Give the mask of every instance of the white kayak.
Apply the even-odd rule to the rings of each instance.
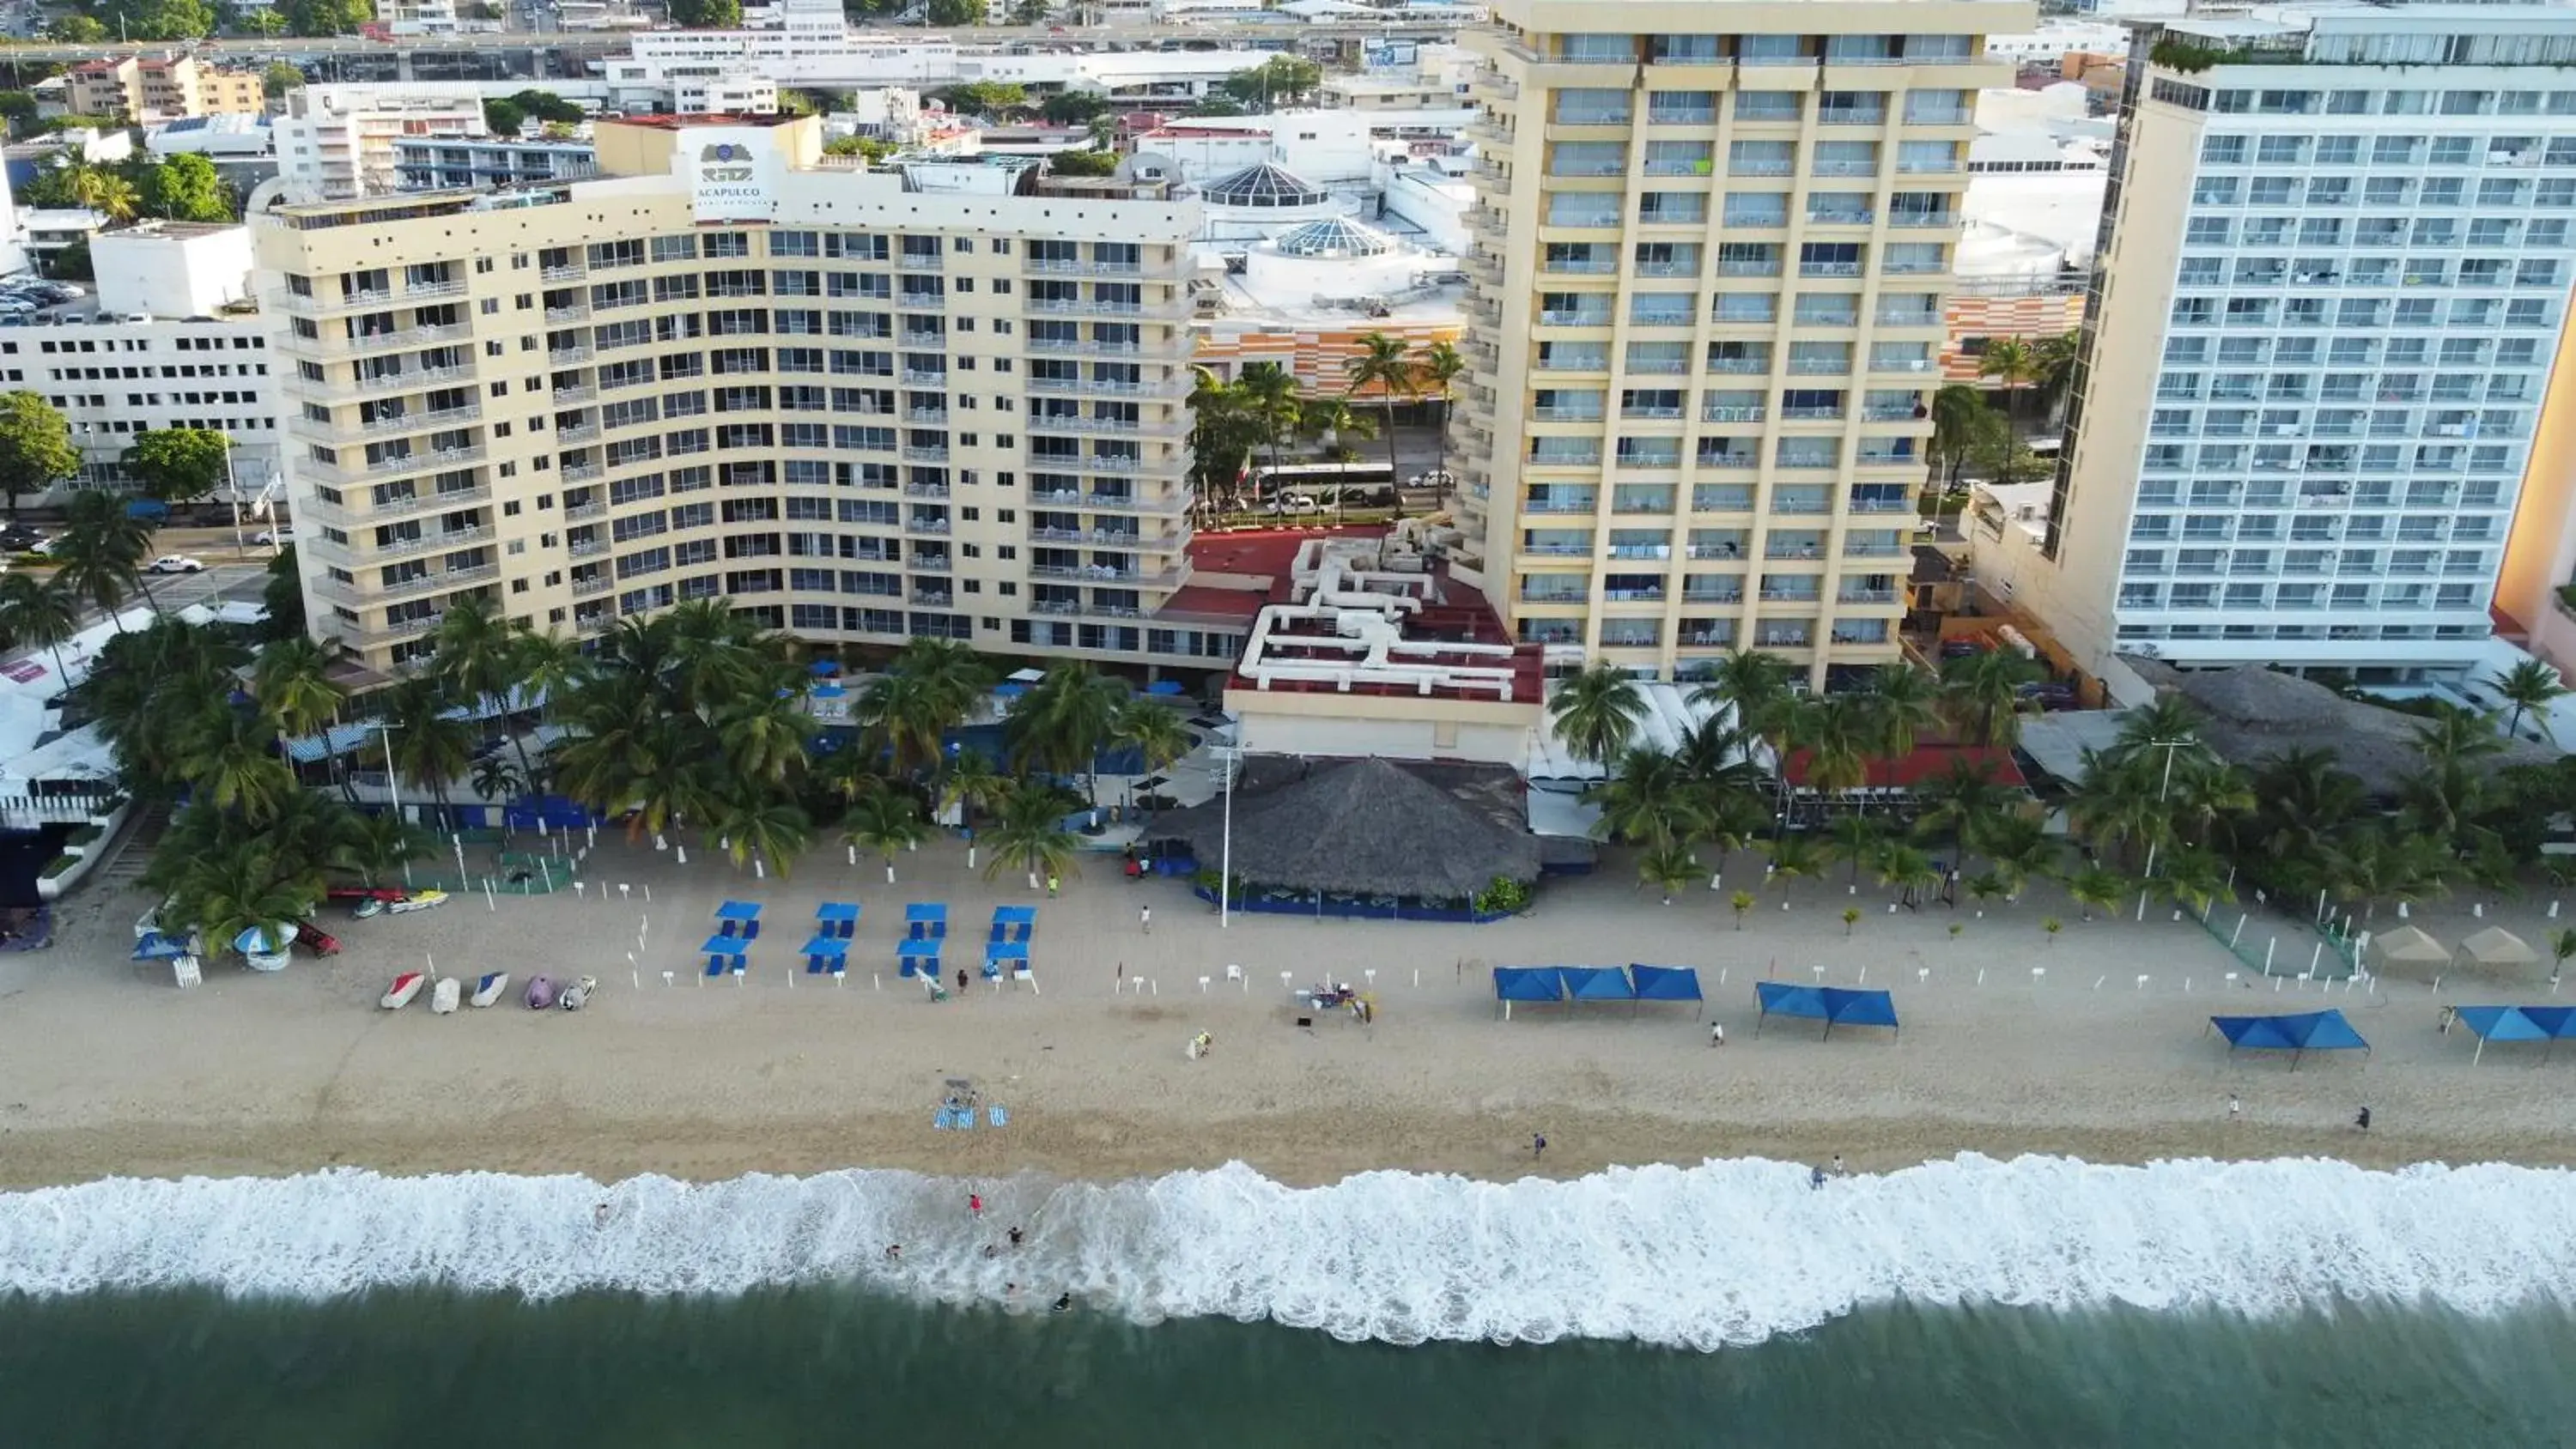
[[[477,986],[470,999],[470,1005],[477,1008],[486,1008],[494,1005],[506,989],[510,979],[507,972],[490,972],[479,978]]]
[[[406,1006],[417,997],[426,981],[425,972],[405,972],[397,977],[380,1001],[381,1007],[388,1010],[397,1010]]]
[[[461,992],[461,983],[456,977],[441,978],[433,989],[431,1011],[435,1014],[451,1014],[457,1009]]]

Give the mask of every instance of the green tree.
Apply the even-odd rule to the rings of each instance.
[[[1033,27],[1046,25],[1050,16],[1051,8],[1048,0],[1015,0],[1009,11],[1010,24],[1021,27]]]
[[[926,19],[930,25],[947,28],[968,27],[982,24],[987,14],[984,0],[927,0]]]
[[[1948,728],[1964,742],[2007,749],[2017,744],[2022,720],[2022,687],[2041,678],[2040,666],[2011,649],[1991,649],[1943,660],[1940,679],[1940,711]]]
[[[1096,150],[1066,150],[1055,153],[1048,158],[1048,172],[1054,176],[1099,178],[1115,175],[1121,158],[1115,152]]]
[[[1238,507],[1249,460],[1267,435],[1265,421],[1256,414],[1250,393],[1242,385],[1226,383],[1209,369],[1193,367],[1194,386],[1186,401],[1192,418],[1189,445],[1193,481],[1198,497],[1214,510],[1223,499]]]
[[[38,103],[32,93],[21,90],[0,91],[0,118],[5,118],[12,137],[33,128],[38,119]]]
[[[1967,384],[1949,384],[1936,390],[1930,408],[1933,430],[1926,455],[1932,466],[1943,473],[1946,488],[1956,491],[1964,466],[1993,447],[1998,437],[2009,433],[2008,421],[1990,406],[1981,390]]]
[[[1995,381],[2005,392],[2008,410],[2018,402],[2021,392],[2031,384],[2038,374],[2039,361],[2031,344],[2017,337],[1996,337],[1989,340],[1977,359],[1978,376]]]
[[[1665,841],[1652,846],[1642,854],[1639,863],[1640,885],[1657,887],[1663,905],[1670,906],[1676,891],[1688,888],[1698,877],[1700,866],[1689,845],[1682,841]]]
[[[452,786],[470,771],[475,740],[473,726],[448,712],[457,701],[441,679],[433,676],[417,676],[398,683],[384,694],[386,724],[392,731],[392,759],[405,787],[428,794],[437,804],[440,820],[453,827],[454,815],[450,800]]]
[[[1292,104],[1304,99],[1320,85],[1323,75],[1321,65],[1303,58],[1283,55],[1274,57],[1261,65],[1233,74],[1220,83],[1220,88],[1227,97],[1245,106],[1263,109]]]
[[[2078,904],[2082,920],[2091,921],[2094,911],[2116,913],[2128,889],[2129,882],[2118,873],[2099,866],[2088,866],[2075,872],[2066,883],[2067,894]]]
[[[2509,736],[2518,737],[2519,724],[2526,713],[2537,711],[2545,712],[2552,703],[2570,692],[2554,667],[2538,659],[2526,658],[2512,667],[2492,675],[2487,681],[2488,686],[2512,708],[2505,732]]]
[[[672,24],[695,29],[734,29],[740,26],[742,18],[741,0],[672,0],[667,9]]]
[[[267,64],[262,73],[264,97],[272,102],[280,100],[290,91],[303,87],[309,82],[300,68],[287,62],[280,61]],[[246,13],[245,19],[260,16],[274,16],[275,11],[262,9]]]
[[[1652,847],[1697,839],[1708,822],[1701,793],[1693,788],[1686,766],[1676,755],[1641,746],[1622,749],[1610,763],[1616,768],[1602,781],[1586,789],[1582,798],[1602,812],[1593,829],[1602,837]]]
[[[1064,826],[1065,818],[1080,808],[1082,802],[1065,792],[1048,787],[1028,787],[1014,791],[1003,805],[1001,816],[989,838],[992,855],[985,868],[986,879],[994,879],[1005,867],[1024,870],[1031,890],[1040,889],[1044,880],[1077,873],[1078,837]]]
[[[231,440],[224,432],[187,427],[143,430],[121,456],[122,467],[139,482],[150,497],[169,503],[186,503],[207,497],[224,483]]]
[[[141,206],[140,192],[130,180],[115,171],[93,167],[73,167],[69,182],[69,190],[75,204],[97,212],[112,224],[123,224],[134,219]]]
[[[45,268],[46,275],[57,280],[88,282],[95,280],[95,271],[88,242],[82,239],[58,250]]]
[[[487,127],[496,137],[515,138],[522,134],[528,118],[526,112],[514,102],[505,98],[490,98],[483,101],[483,113]]]
[[[201,933],[207,951],[225,952],[244,931],[255,926],[275,930],[310,915],[323,898],[324,880],[317,862],[291,860],[251,839],[236,849],[194,853],[182,859],[168,888],[168,917]]]
[[[1441,408],[1441,424],[1436,436],[1436,471],[1446,472],[1447,433],[1454,405],[1456,382],[1470,370],[1466,357],[1451,343],[1445,340],[1429,344],[1415,355],[1414,378],[1416,390],[1437,400]]]
[[[1395,435],[1395,407],[1399,398],[1410,399],[1415,393],[1415,364],[1404,342],[1373,330],[1357,338],[1364,352],[1345,361],[1348,378],[1347,396],[1354,396],[1365,388],[1377,388],[1382,409],[1381,433],[1387,447],[1391,479],[1401,482]],[[1337,490],[1337,513],[1340,495]]]
[[[108,29],[97,20],[87,15],[73,14],[54,19],[45,28],[47,38],[59,43],[84,45],[98,43],[108,38]]]
[[[524,114],[541,122],[569,125],[577,125],[588,117],[580,106],[552,92],[531,87],[514,93],[507,99]]]
[[[274,639],[260,649],[253,664],[251,694],[271,728],[286,738],[311,736],[339,717],[346,704],[345,692],[330,678],[330,660],[321,647],[305,637]]]
[[[794,860],[804,851],[811,837],[811,820],[802,809],[784,801],[753,795],[728,802],[711,823],[710,829],[737,869],[757,861],[776,868],[783,879],[791,873]]]
[[[228,707],[215,717],[215,726],[194,736],[177,768],[190,781],[201,803],[216,810],[235,811],[254,824],[268,822],[297,786],[292,770],[275,749],[276,732],[262,716]]]
[[[211,6],[199,0],[104,0],[89,7],[101,23],[103,34],[134,41],[194,40],[210,35],[216,27],[216,16]]]
[[[262,628],[268,638],[299,638],[305,631],[305,611],[295,546],[289,542],[268,562],[261,598],[266,615]]]
[[[239,31],[249,35],[266,38],[282,35],[286,29],[286,20],[273,8],[264,5],[251,9],[235,9],[234,24]],[[266,92],[268,99],[274,99],[282,92]]]
[[[0,649],[44,649],[52,652],[57,679],[68,679],[58,646],[74,637],[78,624],[78,603],[59,576],[41,579],[23,571],[0,573]]]
[[[928,836],[915,803],[908,796],[882,791],[856,801],[844,821],[843,839],[850,845],[882,855],[888,884],[895,884],[895,859],[899,853],[916,847]]]
[[[994,81],[975,81],[944,87],[932,96],[955,113],[980,116],[999,116],[1024,109],[1027,104],[1026,90],[1019,84]],[[957,24],[964,22],[934,20],[934,24]]]
[[[2030,386],[2043,411],[2053,418],[2063,406],[2082,356],[2082,336],[2080,328],[2041,338],[2030,346]]]
[[[15,519],[20,493],[44,493],[56,480],[76,474],[81,458],[71,439],[68,425],[62,414],[36,393],[20,390],[0,394],[0,491],[5,491],[9,515]]]
[[[823,148],[825,155],[855,155],[872,165],[892,154],[896,149],[891,143],[872,137],[854,135],[836,138],[826,143]]]
[[[1177,710],[1158,699],[1137,695],[1120,707],[1111,726],[1114,742],[1137,750],[1144,774],[1160,774],[1188,752],[1192,741]]]
[[[1062,126],[1083,125],[1111,111],[1110,102],[1099,96],[1081,91],[1064,91],[1045,97],[1040,104],[1040,114],[1050,124]],[[1023,5],[1039,3],[1039,0],[1023,0]]]
[[[1003,722],[1003,735],[1018,768],[1044,770],[1060,776],[1085,775],[1090,803],[1097,806],[1096,769],[1098,752],[1111,742],[1127,693],[1122,685],[1085,662],[1073,661],[1053,665],[1013,706]]]
[[[1609,663],[1596,663],[1558,684],[1549,697],[1547,711],[1555,732],[1578,759],[1605,765],[1627,747],[1647,709],[1633,676]]]

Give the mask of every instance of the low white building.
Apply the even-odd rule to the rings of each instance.
[[[249,300],[252,257],[249,229],[244,225],[187,223],[152,220],[98,235],[91,244],[97,306],[102,312],[173,319],[208,315]]]
[[[398,190],[443,190],[537,183],[584,178],[597,173],[595,148],[586,140],[557,141],[491,137],[397,137],[394,148]]]
[[[18,214],[20,227],[29,260],[41,269],[49,266],[61,252],[75,245],[86,243],[104,227],[106,220],[100,213],[83,208],[33,208]]]
[[[0,329],[0,379],[10,388],[36,392],[65,415],[84,460],[77,483],[90,486],[129,487],[119,459],[139,431],[183,426],[221,430],[235,440],[235,477],[251,491],[276,472],[280,437],[271,361],[255,313],[244,312],[192,321],[157,318],[139,322],[104,313],[58,311],[40,314],[28,325]]]
[[[202,155],[215,162],[255,160],[274,157],[274,134],[267,115],[224,113],[206,116],[182,118],[148,130],[145,141],[146,152],[157,159],[184,154]]]

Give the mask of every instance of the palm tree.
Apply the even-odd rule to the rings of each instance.
[[[1873,862],[1873,873],[1879,883],[1899,891],[1899,902],[1912,903],[1919,893],[1938,885],[1940,873],[1929,855],[1920,849],[1898,841],[1890,841],[1881,848]]]
[[[112,225],[122,225],[133,220],[139,208],[139,194],[133,183],[120,174],[102,167],[74,166],[68,189],[77,205],[100,214]]]
[[[2037,664],[2013,650],[1993,649],[1947,659],[1941,666],[1941,713],[1948,728],[1963,742],[1999,748],[2017,746],[2022,720],[2022,686],[2038,681],[2042,672]]]
[[[77,634],[79,606],[59,577],[42,579],[26,573],[0,574],[0,648],[44,648],[52,654],[58,679],[69,680],[59,647]]]
[[[1548,699],[1548,713],[1555,732],[1577,759],[1604,765],[1626,748],[1645,712],[1645,702],[1634,678],[1625,671],[1609,663],[1596,663],[1560,683]]]
[[[391,728],[394,765],[408,786],[428,792],[438,805],[441,819],[452,828],[455,817],[448,796],[452,783],[470,771],[475,741],[472,725],[447,715],[452,703],[441,681],[431,675],[403,680],[384,693],[386,727]]]
[[[735,778],[757,781],[771,787],[783,786],[809,763],[808,746],[819,727],[796,696],[781,697],[775,688],[752,693],[719,713],[715,723],[727,767]]]
[[[1417,387],[1438,401],[1441,407],[1441,421],[1436,437],[1436,471],[1445,473],[1447,432],[1454,406],[1455,382],[1469,371],[1468,361],[1452,343],[1444,340],[1432,343],[1416,352],[1414,374]]]
[[[1856,894],[1858,877],[1863,865],[1875,858],[1884,834],[1875,820],[1863,814],[1850,813],[1837,816],[1828,827],[1829,848],[1833,858],[1851,867],[1848,879],[1849,893]]]
[[[2039,361],[2030,344],[2018,338],[2000,337],[1989,340],[1978,360],[1978,376],[1996,380],[2005,392],[2008,410],[2017,404],[2020,392],[2037,377]]]
[[[1789,721],[1788,738],[1793,748],[1804,752],[1806,784],[1825,800],[1861,787],[1867,780],[1867,761],[1876,751],[1879,735],[1867,696],[1842,694],[1803,699]]]
[[[2513,708],[2505,733],[2516,738],[2520,721],[2527,712],[2546,710],[2551,703],[2569,693],[2557,670],[2541,660],[2526,658],[2515,665],[2490,677],[2487,684]],[[2554,739],[2544,724],[2544,734]]]
[[[2082,357],[2082,334],[2079,328],[2037,339],[2030,347],[2031,362],[2030,383],[2047,416],[2054,420],[2064,404]]]
[[[1414,365],[1404,341],[1374,331],[1362,334],[1357,340],[1364,352],[1344,362],[1349,381],[1346,396],[1373,385],[1379,389],[1383,413],[1381,432],[1387,445],[1391,482],[1401,484],[1395,433],[1395,407],[1399,397],[1412,398],[1416,389]]]
[[[1128,700],[1125,685],[1082,661],[1069,661],[1055,664],[1013,706],[1003,725],[1004,738],[1019,766],[1044,769],[1060,776],[1084,775],[1088,801],[1096,808],[1097,754],[1112,741],[1117,721]]]
[[[253,823],[273,817],[281,802],[297,788],[293,771],[277,752],[274,732],[262,718],[248,712],[226,707],[207,729],[189,741],[178,768],[195,786],[204,805],[220,811],[236,811]]]
[[[1700,799],[1683,764],[1676,756],[1644,747],[1626,749],[1616,757],[1616,768],[1608,777],[1586,789],[1582,798],[1602,810],[1594,829],[1601,836],[1649,846],[1664,846],[1694,838],[1705,821]]]
[[[959,811],[959,824],[971,832],[976,811],[998,811],[1013,792],[1015,782],[998,770],[990,756],[978,750],[962,750],[949,761],[940,779],[939,800],[942,809],[955,808]]]
[[[888,884],[895,883],[895,858],[899,852],[917,847],[928,834],[910,797],[883,791],[856,801],[845,820],[844,840],[851,845],[882,854]]]
[[[1025,870],[1030,890],[1040,889],[1043,880],[1074,873],[1079,844],[1077,837],[1062,824],[1067,815],[1080,807],[1081,801],[1064,792],[1042,786],[1015,791],[1004,806],[1001,817],[991,836],[993,854],[984,871],[989,881],[1007,866]]]
[[[1323,442],[1328,454],[1350,455],[1349,439],[1369,440],[1380,436],[1378,423],[1354,411],[1348,395],[1334,397],[1304,400],[1299,406],[1298,432],[1312,440]]]
[[[204,852],[186,856],[170,889],[167,919],[191,924],[202,936],[208,951],[224,951],[244,931],[254,926],[273,929],[309,916],[323,897],[323,883],[317,867],[282,860],[274,851],[251,840],[235,850]]]
[[[507,804],[522,797],[528,789],[527,778],[520,766],[504,755],[492,753],[475,760],[469,780],[475,793],[487,801]]]
[[[427,852],[430,843],[426,833],[390,812],[343,811],[340,846],[333,852],[334,865],[357,874],[362,884],[372,888]]]
[[[1267,448],[1273,472],[1281,466],[1280,445],[1294,430],[1299,414],[1299,386],[1294,376],[1276,363],[1256,362],[1244,366],[1235,385],[1242,398],[1243,411],[1251,419]]]
[[[2031,880],[2053,874],[2061,852],[2058,842],[2047,833],[2045,823],[2032,812],[2019,812],[1998,817],[1989,827],[1980,843],[1992,875],[2005,885],[2004,896],[2015,899]]]
[[[1912,793],[1917,810],[1914,823],[1918,834],[1947,836],[1953,868],[1960,868],[1970,847],[2006,809],[2010,793],[1994,779],[1991,769],[1983,763],[1955,759],[1946,773],[1917,785]]]
[[[1998,899],[2009,898],[2014,892],[2010,882],[1999,872],[1987,871],[1967,878],[1963,884],[1976,903],[1977,913],[1981,916],[1986,906]]]
[[[2007,425],[1979,389],[1967,384],[1948,384],[1936,390],[1930,408],[1933,430],[1926,454],[1934,467],[1942,471],[1945,489],[1956,492],[1964,464],[1993,446]]]
[[[1659,888],[1662,905],[1670,906],[1675,891],[1689,887],[1698,877],[1700,865],[1687,843],[1679,840],[1667,840],[1655,844],[1642,855],[1639,865],[1641,887],[1649,885]]]
[[[525,630],[489,596],[473,595],[449,603],[431,637],[433,673],[447,682],[453,694],[476,718],[495,717],[517,756],[522,780],[532,780],[535,772],[519,733],[510,722],[515,692],[524,680],[519,667],[524,657],[519,642]]]
[[[2151,884],[2158,893],[2205,919],[2214,903],[2235,899],[2224,864],[2214,851],[2197,846],[2176,850],[2169,858],[2163,871]]]
[[[923,638],[910,641],[896,656],[885,673],[861,688],[853,713],[873,754],[880,751],[889,756],[897,774],[938,762],[946,734],[969,718],[991,683],[991,666],[971,648],[951,639]]]
[[[1177,709],[1151,696],[1136,696],[1120,707],[1114,718],[1111,732],[1114,742],[1136,749],[1145,775],[1159,774],[1188,753],[1193,743]]]
[[[140,591],[157,617],[159,610],[143,570],[151,544],[150,526],[131,516],[115,496],[94,490],[76,493],[68,504],[66,526],[52,556],[58,566],[57,575],[68,587],[114,618],[125,601]]]
[[[302,635],[271,641],[260,648],[253,665],[251,694],[270,723],[282,735],[296,739],[316,733],[339,716],[346,702],[346,694],[330,677],[330,660],[319,644]]]
[[[2128,881],[2118,873],[2096,865],[2088,865],[2071,875],[2066,884],[2068,895],[2078,904],[2082,920],[2089,921],[2095,908],[2115,913],[2128,890]]]
[[[1902,760],[1914,752],[1919,734],[1933,728],[1939,721],[1940,696],[1932,677],[1904,663],[1881,666],[1874,674],[1865,699],[1878,752],[1890,760]]]
[[[1239,385],[1227,383],[1206,367],[1193,367],[1193,388],[1186,401],[1192,417],[1189,447],[1197,490],[1202,497],[1214,500],[1219,494],[1238,495],[1252,451],[1268,437],[1264,422],[1253,413],[1248,391]]]
[[[727,802],[715,815],[710,827],[737,869],[750,862],[774,863],[783,879],[790,874],[795,858],[805,850],[812,834],[810,817],[799,807],[757,793]]]
[[[1693,704],[1712,704],[1728,709],[1732,727],[1746,737],[1759,740],[1768,748],[1775,792],[1774,814],[1785,829],[1787,735],[1798,698],[1791,685],[1797,671],[1787,660],[1762,650],[1736,649],[1720,660],[1708,681],[1695,688],[1690,697]]]
[[[1803,876],[1815,877],[1823,863],[1816,842],[1806,835],[1791,833],[1781,835],[1763,845],[1768,857],[1768,875],[1784,884]]]

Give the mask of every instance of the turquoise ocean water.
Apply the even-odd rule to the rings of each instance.
[[[1238,1167],[1109,1186],[857,1172],[700,1185],[487,1176],[132,1182],[0,1195],[0,1446],[195,1446],[1202,1445],[2576,1445],[2576,1177],[2505,1167],[2374,1173],[2331,1162],[2169,1163],[2137,1168],[1969,1158],[1813,1188],[1798,1165],[1736,1161],[1502,1185],[1388,1172],[1297,1191]]]

